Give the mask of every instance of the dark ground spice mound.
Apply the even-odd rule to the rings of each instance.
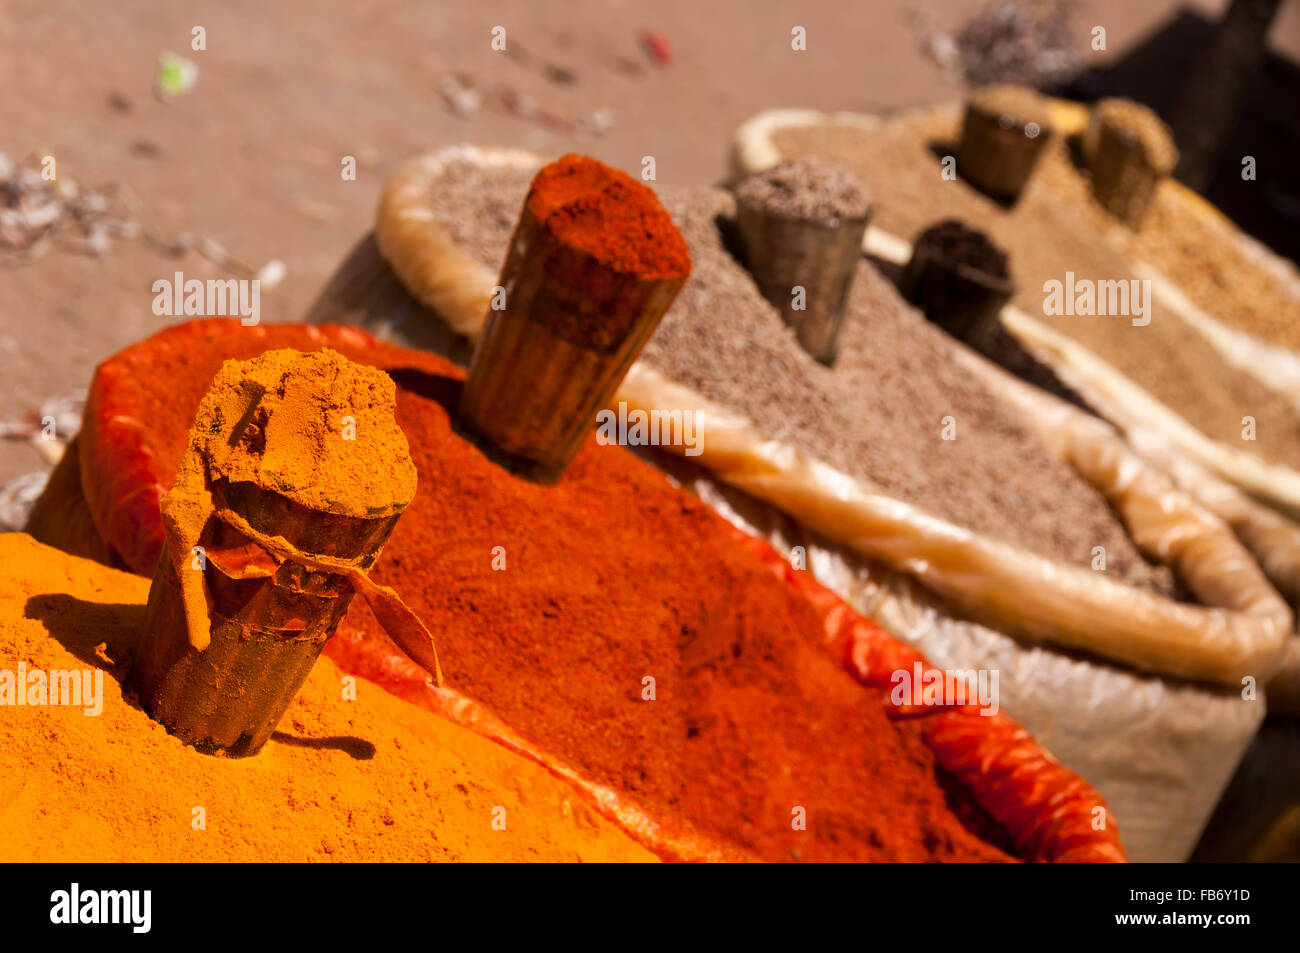
[[[1058,374],[1048,365],[1039,360],[1014,336],[999,323],[980,344],[980,351],[991,360],[1019,378],[1091,414],[1098,415],[1096,410],[1078,393],[1062,381]]]
[[[734,200],[720,189],[661,189],[660,198],[687,240],[693,273],[643,353],[641,358],[710,398],[746,413],[766,436],[797,444],[845,471],[873,481],[889,493],[957,523],[1067,563],[1089,565],[1093,546],[1105,546],[1109,572],[1128,582],[1170,595],[1176,588],[1171,571],[1145,561],[1104,499],[1069,467],[1048,453],[986,387],[950,361],[955,343],[902,301],[891,283],[865,262],[859,265],[841,334],[841,354],[834,369],[821,366],[800,348],[791,331],[726,246],[726,225],[734,215]],[[511,230],[501,211],[523,200],[531,176],[526,172],[480,168],[464,162],[448,164],[432,203],[452,237],[489,269],[500,268]],[[959,418],[959,440],[940,440],[940,419],[949,413]]]
[[[564,480],[549,488],[509,475],[451,432],[447,408],[456,404],[461,374],[437,356],[381,346],[360,348],[300,327],[241,329],[232,321],[208,336],[168,332],[131,350],[115,376],[131,389],[129,401],[151,425],[141,438],[160,467],[179,458],[188,420],[221,360],[285,346],[308,350],[326,343],[356,361],[384,366],[398,383],[398,417],[419,472],[419,489],[385,549],[374,578],[397,588],[435,633],[448,684],[494,709],[519,732],[596,781],[614,787],[656,817],[770,860],[997,860],[1007,856],[965,829],[954,810],[982,824],[961,791],[946,787],[914,723],[888,720],[881,695],[854,682],[824,646],[819,617],[803,596],[776,580],[754,555],[736,545],[729,524],[628,452],[588,441]],[[343,625],[356,637],[386,640],[359,600]],[[807,831],[792,830],[792,810],[807,809]],[[646,676],[655,679],[655,700],[642,700]]]
[[[1032,355],[1021,343],[997,321],[976,345],[982,354],[1017,377],[1090,413],[1097,413],[1078,393],[1064,383],[1053,369]],[[992,276],[1004,279],[1010,277],[1007,255],[982,232],[972,229],[955,219],[947,219],[928,228],[918,236],[916,246],[927,244],[953,261],[968,265]],[[884,272],[897,283],[896,271]]]
[[[994,277],[1005,278],[1009,276],[1007,256],[982,232],[968,227],[956,219],[946,219],[923,231],[917,238],[917,245],[925,243],[951,261],[969,266]]]

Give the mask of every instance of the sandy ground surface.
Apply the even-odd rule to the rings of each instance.
[[[923,52],[915,20],[919,11],[941,28],[954,29],[984,6],[984,0],[763,3],[741,0],[640,3],[600,0],[437,3],[232,2],[184,4],[127,0],[7,2],[0,14],[0,150],[16,159],[45,148],[56,156],[60,173],[84,185],[121,184],[138,195],[145,220],[167,233],[200,232],[256,266],[274,258],[287,264],[287,278],[261,300],[263,321],[299,319],[334,267],[368,227],[380,184],[406,156],[456,142],[520,146],[551,155],[578,149],[630,170],[652,154],[661,183],[709,183],[724,175],[729,137],[740,122],[766,108],[788,106],[880,112],[959,96],[961,87]],[[86,385],[98,360],[176,319],[154,315],[152,284],[181,270],[187,278],[224,277],[219,269],[194,255],[176,262],[136,243],[118,242],[104,258],[57,250],[27,264],[0,264],[0,421],[21,419],[48,397]],[[582,115],[608,108],[613,123],[602,136],[560,131],[489,105],[470,119],[453,115],[438,92],[439,75],[469,73],[484,87],[509,86],[557,114]],[[1078,5],[1081,50],[1090,24],[1107,25],[1110,56],[1121,56],[1178,6],[1168,1],[1099,0]],[[200,71],[192,93],[168,105],[151,94],[155,61],[167,48],[191,57]],[[24,442],[0,442],[0,482],[44,464]],[[637,42],[642,27],[664,32],[676,53],[671,67],[653,66]],[[1286,46],[1300,46],[1300,15],[1290,3],[1273,31]],[[807,28],[808,49],[795,53],[789,44],[793,25]],[[359,161],[356,181],[343,181],[340,162],[349,154]],[[206,30],[206,51],[190,52],[191,29],[198,24]],[[507,53],[491,50],[491,30],[506,26]],[[1205,1],[1193,5],[1212,14],[1225,4]]]

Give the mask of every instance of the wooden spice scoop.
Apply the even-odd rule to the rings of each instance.
[[[1094,106],[1082,141],[1082,152],[1090,173],[1093,193],[1098,202],[1129,228],[1139,228],[1160,181],[1172,172],[1178,162],[1178,153],[1169,130],[1153,111],[1138,103],[1123,99],[1103,99]]]
[[[269,738],[358,591],[366,597],[389,633],[436,676],[438,667],[427,634],[393,592],[373,584],[367,574],[415,491],[415,472],[406,441],[395,421],[395,385],[382,371],[353,364],[331,350],[308,355],[285,348],[246,362],[227,361],[199,408],[174,488],[162,500],[166,542],[156,571],[130,679],[145,710],[172,733],[201,751],[236,757],[255,754]]]
[[[1000,310],[1014,296],[1015,286],[1008,269],[1006,255],[982,233],[954,219],[948,219],[929,227],[920,234],[914,244],[912,255],[899,280],[900,291],[904,298],[924,313],[927,319],[943,328],[946,332],[981,351],[1000,325]]]
[[[975,187],[1003,204],[1014,204],[1022,193],[1050,136],[1050,112],[1047,102],[1030,88],[1011,85],[995,85],[976,90],[966,103],[961,137],[957,157],[957,168],[960,176]]]
[[[782,313],[804,350],[824,364],[832,364],[838,352],[838,339],[868,218],[811,220],[784,216],[742,203],[737,210],[737,225],[744,242],[746,259],[765,298]],[[791,290],[802,289],[802,298],[796,298]]]
[[[545,484],[559,479],[594,426],[597,412],[605,406],[691,272],[686,243],[650,188],[591,158],[569,155],[543,168],[535,177],[512,237],[499,282],[500,291],[478,340],[457,411],[457,426],[496,461],[529,478]]]
[[[737,191],[736,227],[744,250],[745,262],[762,294],[792,328],[803,349],[823,364],[833,364],[838,350],[839,335],[871,211],[867,196],[849,172],[815,158],[784,163],[750,178]]]

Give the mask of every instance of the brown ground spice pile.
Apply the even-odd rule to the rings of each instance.
[[[1146,257],[1138,244],[1126,253],[1125,229],[1107,217],[1091,196],[1087,180],[1073,165],[1067,144],[1059,138],[1050,141],[1017,206],[1007,210],[961,181],[942,180],[938,156],[953,153],[961,119],[934,111],[916,116],[895,119],[871,131],[842,125],[784,129],[773,137],[782,153],[792,158],[819,154],[854,170],[871,193],[890,197],[876,207],[873,222],[908,240],[939,219],[956,216],[985,230],[1010,254],[1019,289],[1015,302],[1031,315],[1083,343],[1211,437],[1280,463],[1300,468],[1300,421],[1282,397],[1249,375],[1232,368],[1199,333],[1167,308],[1153,306],[1150,325],[1135,327],[1128,316],[1045,316],[1043,283],[1051,278],[1062,282],[1071,270],[1077,279],[1124,280],[1135,277],[1129,257]],[[1141,235],[1156,227],[1175,228],[1168,201],[1158,200],[1162,210],[1149,217]],[[1242,416],[1256,418],[1256,441],[1242,442]],[[1212,243],[1196,252],[1203,258],[1217,254],[1223,243]]]
[[[1168,595],[1176,589],[1171,571],[1145,561],[1103,498],[1066,465],[1050,455],[980,383],[953,365],[948,356],[955,344],[902,301],[891,284],[866,263],[859,266],[841,338],[841,355],[834,370],[818,364],[799,347],[793,334],[724,245],[726,223],[734,214],[734,200],[721,190],[662,189],[659,196],[687,239],[694,273],[647,346],[642,358],[704,395],[748,414],[768,436],[798,444],[835,466],[878,483],[888,492],[959,524],[1069,563],[1088,565],[1094,545],[1106,547],[1109,570],[1124,580]],[[502,265],[517,209],[528,189],[530,173],[452,163],[440,180],[435,203],[441,222],[462,247],[491,270]],[[950,414],[958,419],[959,440],[940,440],[941,418]]]
[[[733,215],[734,204],[724,191],[698,190],[665,191],[664,200],[690,245],[697,270],[642,355],[646,361],[712,399],[744,412],[766,436],[799,445],[846,472],[874,481],[888,493],[955,522],[1065,562],[1087,564],[1093,546],[1104,545],[1116,573],[1124,580],[1168,593],[1174,588],[1171,572],[1145,562],[1102,497],[1065,464],[1046,452],[984,385],[951,361],[956,343],[904,303],[891,283],[866,262],[859,263],[844,321],[836,367],[825,368],[799,348],[792,333],[725,248],[715,219]],[[958,439],[942,440],[942,418],[951,414],[957,421]]]
[[[1009,278],[1009,269],[1007,255],[982,232],[954,219],[947,219],[928,228],[917,237],[916,245],[941,253],[948,260],[969,266],[987,275],[999,278]]]
[[[476,162],[454,161],[445,164],[434,194],[430,196],[430,207],[446,213],[439,215],[439,223],[456,245],[495,273],[499,272],[536,169],[488,168]]]
[[[1041,164],[1035,174],[1044,179],[1043,185],[1079,211],[1094,228],[1130,257],[1152,265],[1175,284],[1200,308],[1230,325],[1284,347],[1300,349],[1300,278],[1292,268],[1290,285],[1240,246],[1240,234],[1230,221],[1166,179],[1156,190],[1138,231],[1122,227],[1093,200],[1072,162],[1050,161]]]
[[[202,755],[186,747],[123,695],[119,683],[145,614],[149,580],[67,555],[20,534],[0,534],[0,670],[15,671],[20,661],[31,671],[103,669],[103,713],[88,718],[79,706],[0,707],[0,861],[81,862],[200,861],[214,862],[393,861],[652,861],[656,858],[579,799],[572,788],[532,762],[359,679],[354,701],[343,698],[344,675],[327,659],[320,659],[267,746],[256,758],[235,760]],[[493,829],[493,809],[505,808],[506,829]],[[195,807],[204,808],[205,829],[194,829]]]

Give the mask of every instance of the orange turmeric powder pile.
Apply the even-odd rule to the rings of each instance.
[[[327,658],[319,661],[272,738],[257,758],[234,760],[204,756],[186,747],[123,695],[120,685],[144,616],[149,581],[41,545],[25,534],[3,534],[0,545],[0,673],[102,670],[102,713],[87,716],[85,706],[15,705],[9,699],[0,708],[0,861],[430,861],[647,861],[656,859],[578,799],[571,788],[531,762],[361,680],[350,682]]]

